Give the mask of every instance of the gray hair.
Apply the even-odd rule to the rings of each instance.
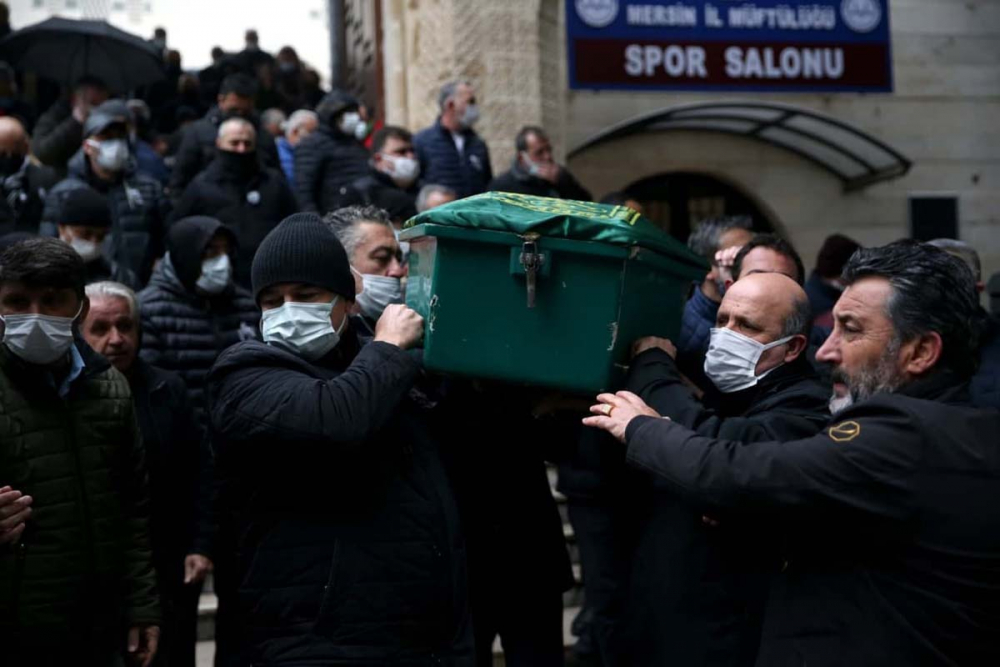
[[[781,338],[799,335],[805,336],[808,342],[811,333],[813,320],[812,310],[808,299],[805,294],[797,294],[793,306],[792,311],[786,319],[781,334]]]
[[[454,97],[460,85],[466,85],[473,88],[473,83],[468,80],[457,80],[455,81],[451,81],[443,85],[439,91],[438,100],[439,108],[443,111],[447,102]]]
[[[360,228],[360,223],[367,223],[382,224],[393,230],[392,223],[388,213],[383,209],[373,206],[349,206],[329,212],[324,216],[323,221],[341,242],[350,258],[363,240]]]
[[[972,272],[976,282],[978,283],[982,281],[982,272],[981,261],[978,252],[967,243],[956,239],[940,238],[926,242],[929,245],[938,248],[963,261],[969,268]]]
[[[94,300],[101,298],[119,298],[125,300],[129,307],[130,313],[134,320],[138,323],[139,319],[139,310],[137,298],[135,292],[125,285],[117,282],[109,281],[101,281],[88,284],[85,288],[85,294],[89,299]]]
[[[451,188],[447,186],[436,184],[427,184],[421,188],[416,199],[416,209],[419,214],[428,210],[427,202],[431,195],[435,194],[439,194],[452,197],[457,199],[457,192]]]
[[[311,120],[319,122],[318,115],[314,111],[306,109],[299,109],[292,113],[284,124],[283,127],[286,137],[302,125]]]
[[[687,244],[690,249],[698,255],[707,259],[711,262],[720,248],[718,247],[722,236],[728,230],[737,228],[751,230],[753,221],[749,216],[729,216],[725,217],[711,218],[699,222],[688,238]]]
[[[261,115],[261,124],[265,126],[273,122],[284,123],[286,119],[286,115],[281,109],[275,108],[268,108]]]
[[[256,129],[250,121],[244,118],[238,117],[234,117],[226,120],[219,125],[217,134],[217,138],[222,138],[227,130],[232,127],[243,126],[248,126],[253,132],[255,139],[257,134]]]

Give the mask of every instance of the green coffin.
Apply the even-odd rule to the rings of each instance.
[[[425,318],[424,363],[434,371],[589,393],[618,387],[627,368],[631,344],[640,336],[651,335],[676,338],[691,281],[703,278],[706,268],[698,257],[629,208],[492,192],[438,207],[411,220],[399,239],[410,242],[410,267],[406,303]]]

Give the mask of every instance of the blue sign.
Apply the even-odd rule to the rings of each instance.
[[[893,89],[888,0],[566,0],[570,87],[574,89],[817,91],[889,92]]]

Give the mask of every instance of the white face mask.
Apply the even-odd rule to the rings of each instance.
[[[361,276],[364,290],[356,296],[356,302],[365,316],[372,320],[378,320],[388,305],[393,304],[400,304],[404,302],[403,290],[401,280],[397,278],[367,274],[360,274],[352,268],[354,272]]]
[[[101,256],[101,248],[99,244],[95,242],[75,237],[71,237],[69,244],[80,256],[86,264],[97,259]]]
[[[357,137],[358,127],[364,127],[361,121],[361,115],[357,112],[347,112],[342,115],[337,127],[343,134]]]
[[[347,324],[347,313],[338,328],[334,329],[331,322],[331,313],[339,297],[328,303],[308,303],[288,302],[278,308],[263,311],[261,323],[262,336],[265,343],[279,347],[311,361],[320,359],[336,347]]]
[[[66,356],[73,343],[73,324],[82,310],[82,303],[79,311],[75,317],[62,317],[37,314],[13,314],[0,317],[4,324],[3,344],[14,354],[30,364],[43,365],[51,364]]]
[[[197,288],[209,294],[220,294],[229,286],[232,276],[232,267],[228,254],[223,254],[203,261],[201,274],[196,283]]]
[[[407,188],[413,184],[419,178],[420,172],[420,163],[414,158],[403,156],[398,156],[382,155],[389,168],[384,172],[390,176],[399,187],[403,188]]]
[[[470,129],[477,123],[480,118],[480,113],[478,105],[474,104],[468,104],[466,107],[459,121],[462,128],[466,129]]]
[[[769,344],[763,344],[727,328],[712,328],[710,342],[704,365],[704,370],[707,376],[722,393],[731,393],[754,387],[759,380],[775,369],[771,369],[758,376],[755,370],[760,358],[765,351],[789,342],[793,336],[780,339]]]
[[[98,150],[95,160],[98,166],[106,170],[113,172],[121,172],[125,167],[129,158],[129,149],[128,142],[124,139],[109,139],[101,141],[93,139],[88,139],[87,144]]]

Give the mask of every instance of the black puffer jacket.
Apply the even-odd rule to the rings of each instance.
[[[300,142],[294,153],[295,194],[302,210],[323,214],[340,207],[348,194],[348,186],[368,173],[370,155],[367,149],[353,137],[345,135],[334,127],[337,115],[320,111],[320,127]]]
[[[171,197],[176,201],[182,196],[185,189],[195,176],[213,161],[216,155],[216,142],[219,126],[224,120],[223,114],[217,106],[213,106],[203,117],[185,128],[181,142],[176,154],[169,184]],[[275,143],[270,134],[261,130],[257,117],[247,118],[257,127],[257,151],[262,166],[280,170],[280,164]]]
[[[243,343],[225,352],[211,372],[208,387],[212,429],[219,469],[227,484],[223,504],[239,526],[240,605],[245,623],[243,664],[278,665],[473,665],[471,628],[466,610],[465,561],[457,511],[437,449],[426,436],[418,410],[406,397],[419,371],[418,361],[395,346],[373,341],[362,348],[350,327],[337,347],[316,364],[258,342]]]
[[[261,241],[281,220],[297,211],[295,199],[283,176],[273,169],[254,169],[251,173],[241,174],[231,157],[243,157],[236,154],[224,154],[215,160],[189,184],[173,214],[175,219],[196,215],[212,216],[225,224],[236,234],[239,245],[234,264],[234,278],[238,284],[249,287],[252,259]]]
[[[112,217],[113,261],[123,270],[132,271],[142,285],[148,280],[154,260],[163,254],[163,241],[164,225],[169,205],[158,182],[134,171],[134,166],[126,170],[119,181],[109,183],[95,176],[84,153],[80,149],[68,164],[69,175],[49,192],[43,213],[39,233],[43,235],[57,236],[56,226],[62,218],[62,207],[68,194],[77,189],[89,187],[108,197]]]
[[[175,269],[175,263],[168,254],[154,273],[147,288],[138,294],[142,326],[141,358],[148,363],[178,373],[186,384],[191,401],[200,417],[204,409],[204,386],[208,372],[220,354],[232,344],[257,338],[260,313],[249,291],[237,286],[215,297],[202,296],[195,291],[194,284],[200,273],[201,257],[210,239],[221,225],[215,220],[213,225],[207,221],[198,238],[191,241],[176,262],[180,267]]]

